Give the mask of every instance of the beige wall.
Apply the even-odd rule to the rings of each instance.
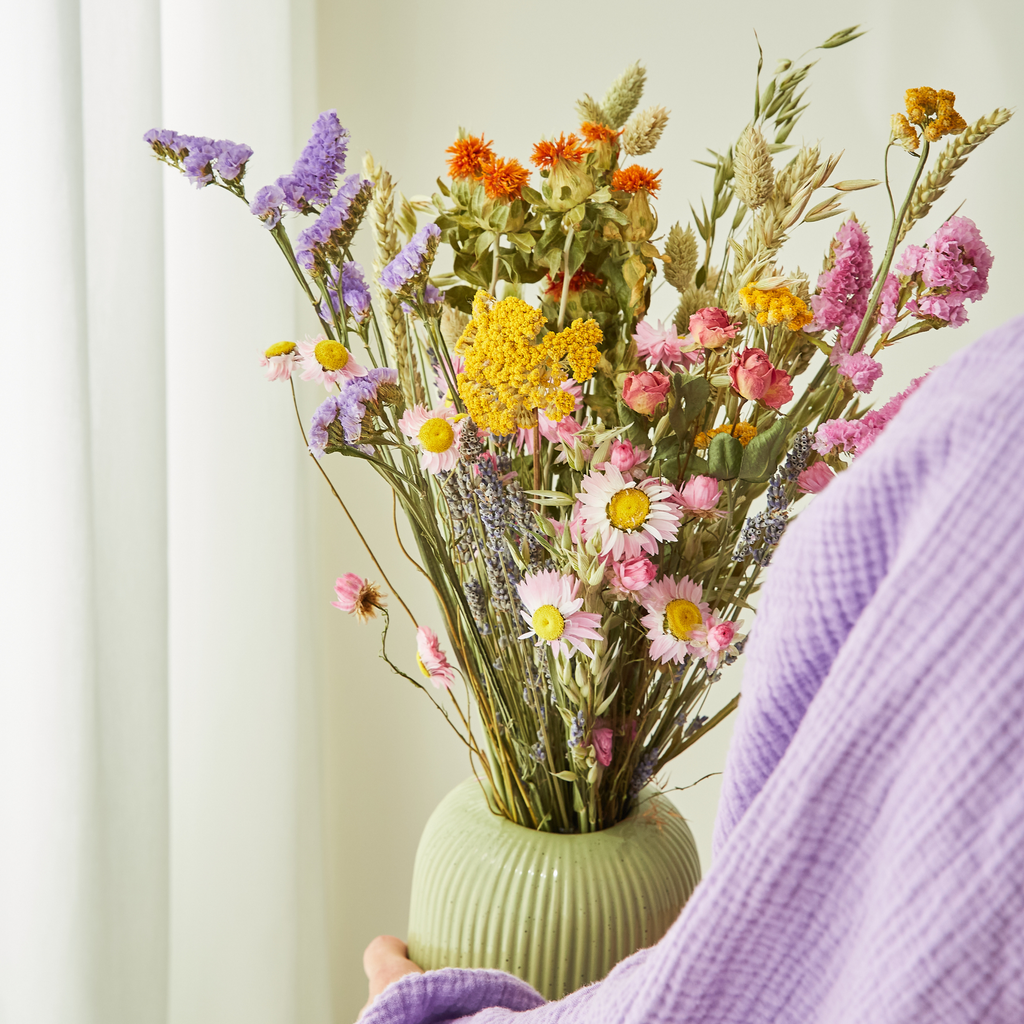
[[[658,211],[666,228],[708,191],[708,171],[694,164],[706,147],[728,146],[749,117],[756,53],[752,29],[758,31],[770,72],[777,57],[798,55],[853,20],[849,5],[832,2],[696,4],[687,2],[483,4],[318,0],[317,97],[308,114],[333,106],[352,132],[355,155],[367,148],[395,174],[407,195],[430,192],[460,123],[495,140],[498,152],[527,160],[533,140],[576,126],[573,102],[584,91],[598,95],[627,63],[640,58],[649,68],[648,100],[669,106],[673,119],[651,163],[665,169]],[[317,627],[327,639],[323,656],[325,780],[336,1006],[345,1020],[363,1001],[360,950],[379,931],[404,935],[411,866],[418,834],[433,805],[469,771],[462,749],[423,698],[377,660],[377,630],[360,626],[329,607],[332,580],[345,570],[376,575],[351,530],[326,495],[321,496],[312,535],[322,538],[312,559],[322,599]],[[903,88],[925,84],[956,91],[959,111],[970,121],[998,106],[1019,106],[1024,88],[1014,51],[1022,24],[1017,5],[939,1],[915,8],[872,0],[859,5],[857,16],[871,32],[843,49],[823,53],[811,79],[811,107],[791,141],[820,139],[825,150],[847,149],[836,178],[878,177],[890,113],[900,109]],[[960,174],[937,213],[946,217],[967,196],[963,213],[975,218],[996,256],[991,292],[963,329],[914,339],[890,355],[879,395],[882,400],[955,349],[1019,312],[1019,251],[1024,225],[1018,181],[1023,123],[1004,127]],[[373,476],[352,463],[331,459],[342,491],[400,591],[436,629],[440,625],[428,593],[394,547],[389,496]],[[668,776],[670,785],[685,786],[722,767],[729,731],[726,726],[679,761]],[[674,796],[693,826],[707,867],[718,778]],[[816,271],[837,220],[803,228],[790,262]],[[853,198],[879,249],[888,226],[885,195],[879,189]],[[394,649],[412,658],[411,631],[399,608],[394,612]],[[898,151],[891,160],[895,181],[907,179],[911,161]]]

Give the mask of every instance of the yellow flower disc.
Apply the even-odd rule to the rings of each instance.
[[[430,677],[430,673],[425,666],[420,655],[417,652],[416,659],[417,663],[423,675],[429,678]]]
[[[632,531],[638,529],[646,522],[650,509],[650,500],[645,492],[638,488],[627,488],[617,491],[608,503],[606,511],[611,524],[618,529],[625,531]]]
[[[690,639],[692,631],[702,623],[702,617],[699,609],[693,602],[683,599],[675,599],[668,603],[665,612],[665,627],[676,639],[684,641]]]
[[[548,604],[539,607],[535,612],[532,618],[532,624],[534,631],[541,639],[549,641],[557,640],[564,632],[565,621],[559,610],[552,605]]]
[[[269,359],[278,356],[289,354],[295,350],[296,346],[294,342],[287,341],[283,341],[273,345],[266,349],[265,354],[265,358]]]
[[[334,371],[343,369],[347,364],[350,354],[340,342],[323,340],[316,344],[314,354],[318,362],[325,370]]]
[[[418,432],[419,440],[425,450],[432,453],[443,453],[450,448],[454,440],[454,431],[450,422],[444,418],[436,417],[427,420]]]

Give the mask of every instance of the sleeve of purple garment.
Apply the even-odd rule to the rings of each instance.
[[[493,972],[447,971],[407,977],[381,994],[364,1024],[416,1024],[465,1018],[477,1024],[1009,1024],[1024,1023],[1024,394],[1024,320],[1017,320],[952,358],[915,393],[869,452],[829,485],[790,526],[770,571],[748,657],[736,734],[723,787],[715,863],[664,940],[621,965],[607,979],[560,1001],[543,1004],[528,988]]]

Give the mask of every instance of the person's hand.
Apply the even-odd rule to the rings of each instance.
[[[422,969],[408,958],[408,949],[406,944],[396,937],[384,935],[376,938],[367,946],[363,958],[364,969],[369,981],[369,990],[368,1001],[360,1012],[360,1017],[386,986],[409,973],[423,973]]]

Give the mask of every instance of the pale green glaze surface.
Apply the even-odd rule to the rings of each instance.
[[[639,949],[656,943],[668,929],[700,879],[699,857],[692,834],[672,802],[649,788],[641,795],[640,806],[623,821],[609,829],[588,835],[560,835],[527,829],[489,812],[477,781],[470,778],[448,794],[429,819],[420,842],[415,863],[408,935],[411,958],[427,970],[448,966],[498,968],[526,980],[550,1000],[604,977],[617,962]]]

